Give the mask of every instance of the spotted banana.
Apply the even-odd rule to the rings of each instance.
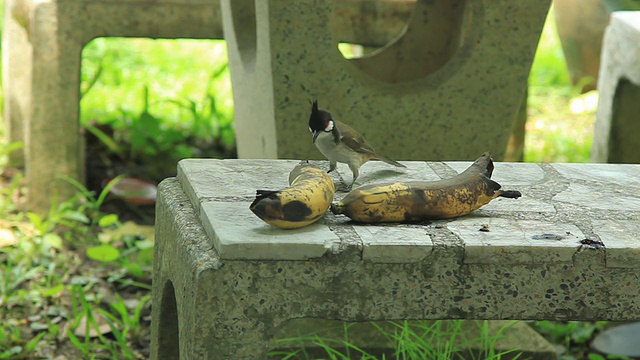
[[[335,186],[333,181],[326,171],[307,162],[303,161],[294,167],[289,176],[289,187],[277,191],[263,190],[257,190],[255,199],[250,206],[250,210],[261,219],[269,224],[281,228],[290,229],[299,228],[311,224],[324,216],[330,205],[335,195]]]
[[[451,178],[437,181],[429,181],[399,182],[364,185],[353,190],[340,201],[334,202],[331,206],[331,211],[335,214],[343,214],[355,221],[367,223],[394,222],[412,222],[430,219],[443,219],[463,216],[477,209],[486,204],[496,197],[519,198],[522,194],[517,191],[508,191],[500,190],[501,185],[490,179],[494,168],[490,153],[486,152],[463,172]]]

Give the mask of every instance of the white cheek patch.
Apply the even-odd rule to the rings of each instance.
[[[334,122],[332,121],[328,121],[326,126],[324,130],[325,132],[329,132],[333,130],[334,126]]]

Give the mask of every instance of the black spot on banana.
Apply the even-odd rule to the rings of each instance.
[[[355,221],[368,223],[389,222],[412,222],[433,219],[443,219],[463,216],[479,208],[497,197],[518,198],[522,195],[517,191],[503,191],[498,183],[490,179],[494,168],[490,153],[486,152],[463,172],[451,178],[437,181],[429,181],[399,182],[364,185],[353,190],[340,201],[334,202],[331,206],[331,211],[335,214],[343,214]]]
[[[269,224],[281,228],[290,229],[299,228],[311,224],[324,216],[334,198],[335,188],[333,181],[326,171],[310,164],[306,161],[302,161],[290,172],[289,179],[290,186],[281,190],[274,191],[268,190],[257,190],[255,199],[250,206],[250,210],[261,219]]]

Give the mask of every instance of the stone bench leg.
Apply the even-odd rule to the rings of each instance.
[[[640,11],[633,12],[612,12],[611,21],[605,32],[598,83],[599,97],[591,159],[595,162],[640,163],[640,153],[637,146],[637,141],[640,134],[640,122],[637,117],[640,107],[640,53]]]
[[[83,42],[78,39],[84,36],[72,30],[77,24],[58,17],[59,3],[52,1],[41,1],[34,5],[32,22],[30,28],[30,37],[32,48],[31,118],[25,122],[25,167],[27,186],[29,190],[28,203],[29,209],[49,209],[52,196],[56,196],[60,199],[69,199],[76,190],[63,177],[70,177],[84,183],[84,159],[82,155],[79,118],[80,65]]]
[[[272,334],[259,317],[255,317],[250,305],[246,307],[236,305],[247,300],[235,292],[239,282],[246,281],[253,275],[237,273],[238,280],[232,284],[227,281],[215,281],[221,279],[215,273],[223,265],[218,258],[214,258],[210,243],[193,210],[176,179],[172,178],[161,183],[162,192],[158,199],[163,205],[158,207],[156,218],[156,234],[161,237],[156,240],[154,264],[151,359],[266,359],[268,336]],[[228,285],[229,291],[222,289]]]
[[[480,1],[419,1],[405,31],[389,45],[366,58],[355,61],[345,60],[337,49],[339,39],[332,32],[333,2],[306,0],[291,2],[283,0],[257,1],[221,0],[224,31],[228,46],[234,96],[238,155],[242,158],[319,158],[320,154],[306,135],[310,99],[318,99],[321,107],[329,109],[338,120],[343,120],[358,129],[385,154],[396,159],[472,159],[489,148],[498,160],[503,157],[514,119],[522,101],[531,64],[550,3],[530,0],[512,2]]]
[[[32,60],[31,55],[32,48],[28,38],[29,12],[29,1],[19,0],[5,0],[4,19],[2,33],[2,65],[2,83],[4,95],[3,117],[6,125],[7,138],[9,143],[18,142],[24,143],[24,135],[23,122],[30,117],[31,79]],[[20,150],[9,153],[9,165],[18,167],[24,165],[24,151]]]

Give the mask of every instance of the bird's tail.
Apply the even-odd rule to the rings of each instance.
[[[376,158],[373,160],[379,160],[394,166],[399,167],[406,168],[406,166],[398,162],[388,158],[385,156],[378,154],[376,154]]]

